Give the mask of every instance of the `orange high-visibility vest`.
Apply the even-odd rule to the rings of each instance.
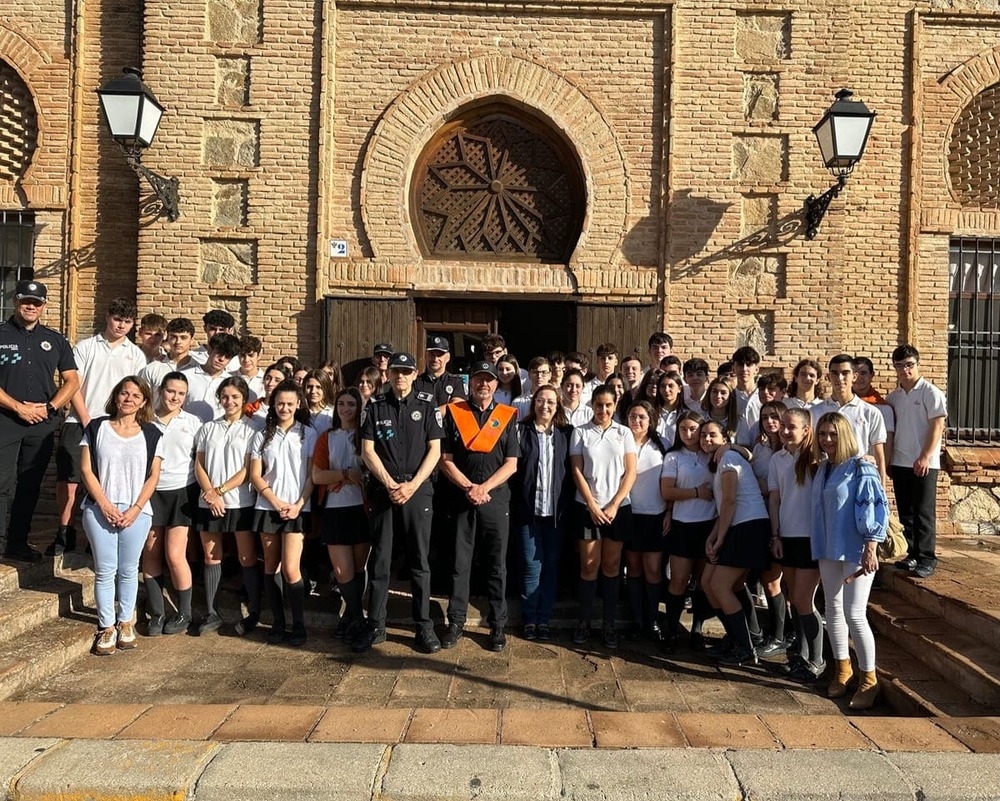
[[[454,421],[465,446],[469,451],[479,453],[489,453],[494,448],[510,421],[516,417],[517,412],[513,407],[500,404],[496,405],[481,429],[468,401],[463,400],[454,400],[446,406]]]

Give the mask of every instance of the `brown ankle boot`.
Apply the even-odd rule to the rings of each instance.
[[[880,692],[880,686],[877,681],[876,672],[874,671],[861,671],[858,689],[849,704],[849,708],[853,710],[867,710],[872,708],[875,703]]]
[[[835,661],[835,671],[833,680],[828,687],[827,694],[828,698],[839,698],[847,695],[847,682],[852,678],[853,674],[850,658]]]

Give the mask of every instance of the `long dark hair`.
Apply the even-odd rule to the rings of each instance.
[[[337,411],[337,405],[341,397],[346,395],[355,399],[357,406],[357,431],[355,432],[354,443],[355,454],[360,454],[361,450],[361,438],[358,434],[360,427],[360,419],[364,403],[359,390],[355,387],[347,387],[340,390],[337,394],[333,404],[334,412],[331,430],[340,430],[342,427],[342,422]]]
[[[699,426],[704,422],[705,418],[700,414],[694,411],[688,410],[678,415],[675,424],[675,434],[673,443],[668,450],[673,451],[683,450],[686,448],[680,436],[680,427],[681,423],[690,420],[694,420]]]
[[[660,452],[661,454],[666,452],[666,448],[656,428],[658,417],[652,404],[645,400],[636,400],[630,404],[627,411],[630,412],[635,408],[642,408],[647,414],[649,421],[647,437]]]
[[[300,387],[291,379],[286,379],[277,385],[271,393],[265,423],[264,438],[262,447],[266,448],[276,432],[278,427],[278,420],[274,400],[277,394],[287,392],[295,394],[297,399],[297,405],[293,420],[300,425],[300,436],[304,437],[304,430],[310,421],[308,407]]]

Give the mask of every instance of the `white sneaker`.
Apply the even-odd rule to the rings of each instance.
[[[131,622],[120,622],[117,628],[117,650],[127,650],[136,648],[138,644],[134,626]]]
[[[92,651],[96,655],[102,656],[111,655],[115,653],[118,636],[117,628],[111,627],[107,628],[98,630]]]

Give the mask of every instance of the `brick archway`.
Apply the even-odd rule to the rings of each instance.
[[[470,105],[489,100],[527,107],[546,119],[568,141],[582,166],[587,200],[582,233],[569,265],[575,270],[581,267],[599,268],[614,265],[629,214],[628,175],[622,150],[607,120],[580,87],[536,62],[500,56],[486,56],[445,65],[420,79],[393,102],[378,125],[366,152],[361,179],[362,217],[375,259],[415,263],[422,259],[408,216],[410,183],[417,158],[435,132],[457,112]]]

